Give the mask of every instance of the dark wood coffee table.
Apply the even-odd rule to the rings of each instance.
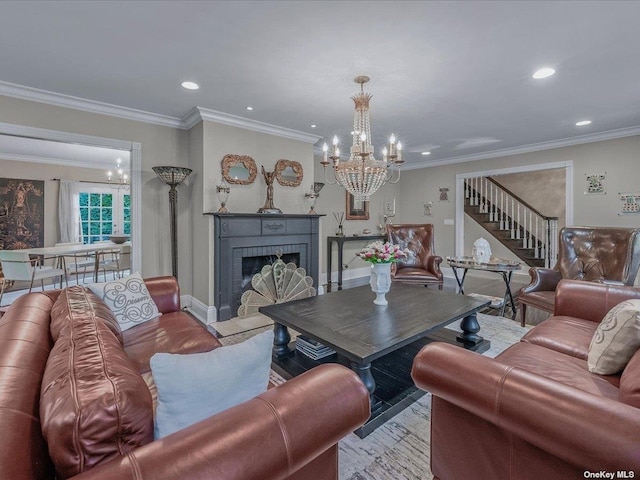
[[[490,343],[478,334],[480,328],[475,315],[491,302],[453,293],[427,289],[421,286],[394,283],[387,297],[389,303],[386,307],[373,304],[375,296],[368,285],[296,301],[264,307],[259,311],[274,320],[273,366],[281,375],[291,378],[321,363],[337,362],[348,366],[357,373],[371,395],[372,415],[368,422],[354,433],[362,438],[424,394],[414,385],[410,375],[413,358],[422,347],[432,341],[446,341],[481,353],[489,349]],[[334,355],[315,361],[295,349],[288,331],[289,327],[337,351]],[[461,333],[442,327],[461,319]]]

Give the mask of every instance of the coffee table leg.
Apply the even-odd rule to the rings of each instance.
[[[370,403],[372,411],[380,407],[380,402],[376,402],[373,395],[376,387],[376,383],[374,378],[371,372],[371,363],[362,364],[358,364],[354,362],[351,362],[351,367],[353,371],[357,374],[367,389],[370,395]]]
[[[289,349],[288,345],[291,339],[291,337],[287,327],[274,321],[274,341],[273,352],[276,356],[281,357],[289,355],[292,353]]]
[[[477,334],[480,330],[480,326],[478,322],[476,313],[474,313],[465,317],[461,320],[460,327],[462,329],[462,333],[456,337],[456,340],[462,343],[466,346],[474,346],[480,343],[485,339]]]

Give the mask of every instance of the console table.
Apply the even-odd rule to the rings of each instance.
[[[379,235],[337,236],[331,236],[327,237],[327,292],[331,292],[332,278],[332,244],[336,242],[338,249],[338,290],[342,290],[343,258],[344,243],[351,241],[363,241],[368,242],[376,240],[385,240],[389,237],[380,234]]]

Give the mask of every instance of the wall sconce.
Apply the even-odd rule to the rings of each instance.
[[[224,177],[216,187],[217,196],[219,201],[221,205],[217,213],[228,213],[228,209],[226,208],[226,204],[228,200],[230,192],[230,186],[225,182]]]
[[[308,214],[312,215],[317,213],[315,210],[315,206],[318,196],[319,198],[319,193],[324,186],[324,183],[318,182],[314,182],[311,187],[310,192],[305,193],[305,201],[309,204],[310,208]]]

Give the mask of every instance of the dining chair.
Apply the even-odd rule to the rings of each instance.
[[[89,268],[93,269],[95,265],[95,257],[93,253],[89,252],[84,252],[80,253],[76,253],[68,255],[64,255],[59,258],[64,259],[64,267],[68,274],[75,274],[76,278],[76,285],[79,285],[79,277],[80,271],[82,268],[83,282],[84,283],[88,267]],[[66,247],[83,246],[83,242],[63,242],[54,244],[57,247]]]
[[[99,267],[103,272],[104,281],[106,281],[106,272],[109,271],[113,273],[114,281],[116,278],[122,278],[125,271],[130,270],[131,266],[131,245],[124,245],[117,249],[111,250],[104,252],[100,252],[97,254],[102,256],[102,260],[99,263]]]
[[[27,252],[15,250],[0,250],[0,261],[2,268],[4,279],[0,288],[0,305],[8,281],[30,281],[29,293],[32,291],[34,281],[40,280],[42,289],[44,291],[44,279],[58,277],[60,277],[60,289],[62,285],[63,278],[68,287],[66,272],[64,269],[51,266],[40,265],[40,259],[31,259]]]

